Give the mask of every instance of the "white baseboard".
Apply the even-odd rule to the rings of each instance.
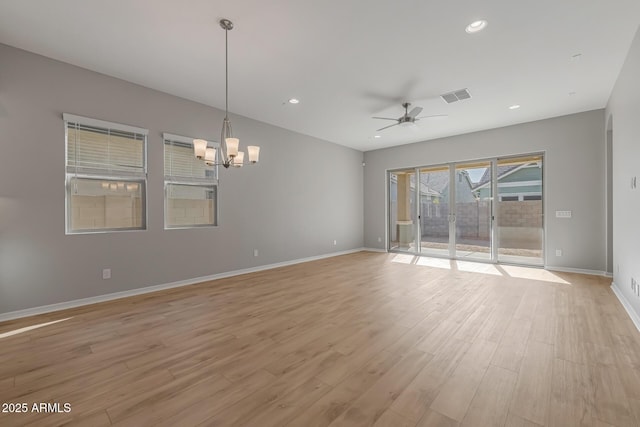
[[[364,247],[355,249],[331,253],[260,266],[237,270],[199,277],[163,284],[144,287],[86,298],[48,305],[4,313],[0,313],[0,322],[58,311],[92,304],[114,300],[174,288],[191,285],[208,281],[261,271],[307,262],[348,254],[359,252],[366,250]]]
[[[576,273],[590,275],[594,275],[606,277],[612,277],[611,274],[604,271],[597,270],[581,269],[576,268],[564,267],[545,266],[546,271],[547,270],[561,272]]]
[[[624,308],[634,324],[640,332],[640,317],[633,308],[629,301],[628,301],[624,295],[614,282],[612,282],[611,288],[614,293]]]

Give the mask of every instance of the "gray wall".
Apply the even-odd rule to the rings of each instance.
[[[640,297],[632,292],[631,279],[640,280],[640,227],[638,223],[640,216],[640,85],[638,81],[640,74],[640,30],[635,37],[624,66],[620,74],[610,98],[606,113],[608,119],[612,121],[613,151],[613,264],[614,282],[630,303],[636,314],[640,315]],[[632,177],[637,177],[637,189],[632,189],[630,183]]]
[[[236,135],[244,146],[250,143],[262,146],[260,164],[238,170],[220,170],[220,227],[208,229],[163,230],[163,165],[162,132],[218,140],[223,115],[222,111],[0,44],[0,313],[204,276],[224,272],[362,247],[363,241],[363,153],[239,116],[231,116]],[[63,112],[148,128],[148,231],[65,236],[64,129],[62,118]],[[112,268],[112,280],[101,280],[102,268]],[[259,249],[259,257],[253,258],[253,248]]]
[[[603,109],[571,115],[397,147],[365,152],[364,193],[364,247],[383,248],[386,230],[385,209],[385,171],[389,169],[427,165],[524,153],[545,152],[545,202],[547,266],[604,271],[606,267],[605,213],[605,146],[604,141],[605,117]],[[555,219],[555,210],[572,210],[573,219]],[[555,257],[555,249],[562,249],[563,257]],[[378,243],[378,237],[382,238],[382,243]]]

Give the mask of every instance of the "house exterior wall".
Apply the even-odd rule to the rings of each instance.
[[[536,194],[542,194],[542,168],[523,168],[511,174],[502,177],[498,179],[498,194],[501,196],[507,196],[515,194],[531,193]],[[499,184],[521,182],[530,182],[533,181],[539,181],[540,184],[523,186],[508,187],[502,186]],[[480,198],[484,198],[491,197],[491,189],[489,184],[487,186],[477,189]]]

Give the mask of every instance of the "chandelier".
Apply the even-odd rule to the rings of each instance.
[[[233,23],[227,19],[222,19],[218,22],[225,31],[225,114],[222,126],[220,143],[220,154],[216,148],[206,146],[208,141],[201,139],[193,139],[193,145],[195,157],[204,161],[207,166],[216,166],[221,165],[228,169],[230,166],[237,167],[241,167],[244,163],[244,152],[239,150],[239,139],[233,137],[231,123],[228,116],[228,33],[233,27]],[[247,146],[248,162],[253,165],[258,162],[259,158],[260,146]],[[227,149],[223,148],[223,141]]]

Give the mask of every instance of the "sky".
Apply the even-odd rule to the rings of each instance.
[[[467,169],[470,178],[473,183],[475,183],[479,182],[484,173],[486,169],[487,168],[475,168],[473,169]]]

